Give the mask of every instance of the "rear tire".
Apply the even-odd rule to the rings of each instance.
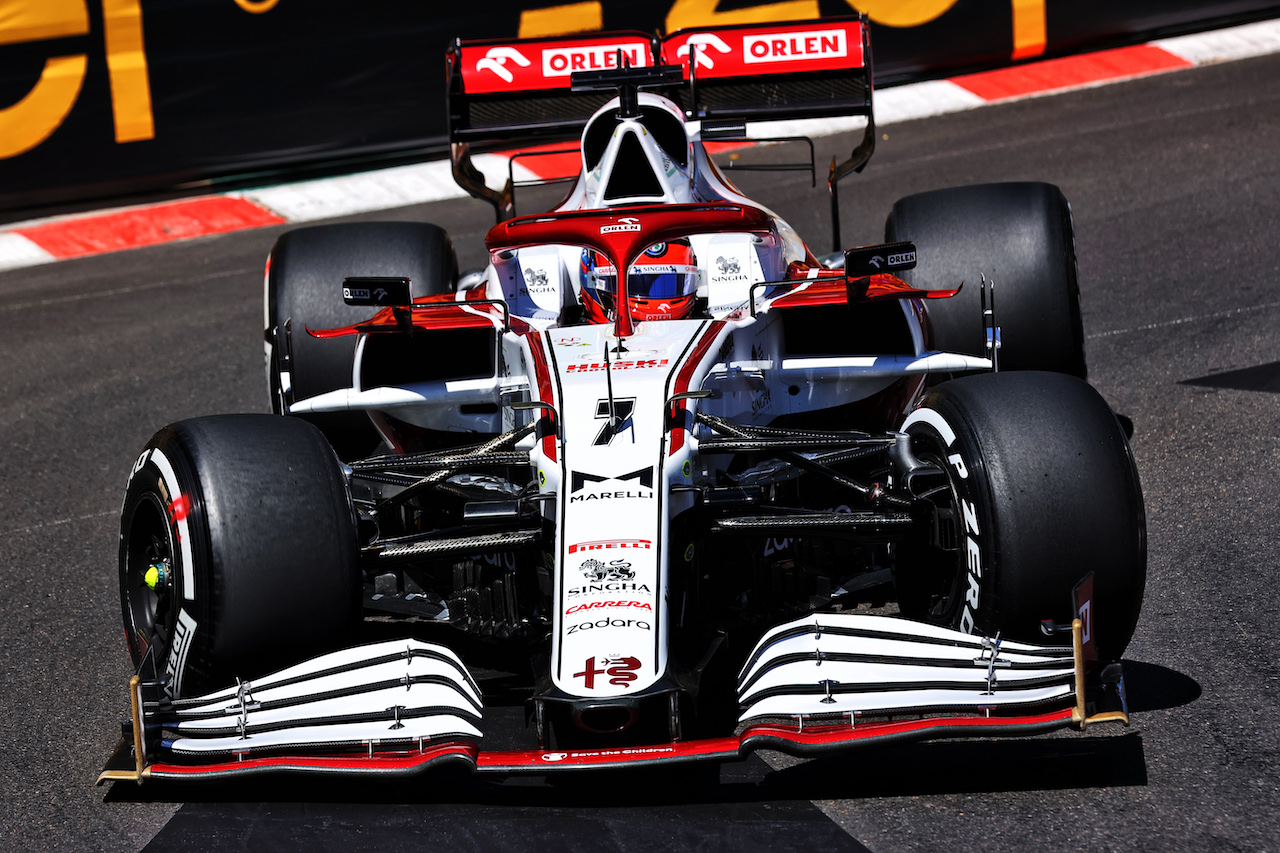
[[[432,224],[412,222],[361,222],[299,228],[283,234],[272,249],[265,295],[267,376],[273,411],[283,413],[280,358],[286,323],[290,321],[292,362],[289,379],[293,401],[351,386],[356,337],[315,339],[305,329],[337,328],[367,320],[373,313],[370,308],[347,306],[342,299],[341,286],[346,276],[393,276],[410,278],[414,298],[451,292],[458,275],[455,250],[446,231]],[[320,427],[342,458],[351,459],[369,455],[381,439],[364,411],[299,415]]]
[[[1058,187],[1044,183],[1002,183],[959,187],[916,194],[898,200],[886,222],[886,241],[912,240],[917,246],[917,267],[901,276],[916,287],[932,290],[953,289],[963,282],[963,289],[955,297],[924,302],[932,330],[932,348],[985,357],[986,338],[981,309],[981,276],[994,283],[995,319],[1001,330],[1000,366],[1001,370],[1043,370],[1068,374],[1084,379],[1087,375],[1072,222],[1070,207]]]
[[[233,676],[253,677],[278,664],[317,655],[339,639],[360,613],[360,582],[354,512],[339,462],[319,429],[301,420],[267,415],[226,415],[182,421],[158,431],[139,458],[129,479],[122,516],[119,561],[121,600],[127,640],[136,667],[150,649],[171,698],[196,695],[228,683]],[[149,566],[161,565],[164,575],[146,582]]]
[[[1118,659],[1132,637],[1141,607],[1146,575],[1145,515],[1138,474],[1124,433],[1108,406],[1092,387],[1072,377],[1042,371],[975,375],[941,384],[928,393],[921,408],[908,417],[902,429],[910,435],[916,456],[946,472],[913,484],[913,492],[934,504],[939,523],[929,542],[900,547],[897,577],[903,614],[964,630],[1026,641],[1044,640],[1038,624],[1045,619],[1068,623],[1073,617],[1070,592],[1089,571],[1094,573],[1094,610],[1098,649],[1104,658]]]

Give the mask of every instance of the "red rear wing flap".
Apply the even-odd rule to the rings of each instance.
[[[865,22],[861,15],[791,23],[729,26],[679,31],[662,40],[660,57],[663,63],[682,65],[690,88],[685,112],[692,119],[774,120],[859,115],[870,115],[872,83],[870,46]]]
[[[571,138],[580,134],[586,122],[614,94],[598,91],[572,93],[570,80],[574,71],[596,71],[616,68],[619,52],[631,67],[652,67],[660,50],[655,38],[639,32],[612,32],[578,36],[501,42],[497,41],[456,42],[447,57],[449,84],[449,125],[451,142],[516,141],[533,138]]]

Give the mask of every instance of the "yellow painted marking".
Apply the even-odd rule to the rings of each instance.
[[[104,19],[106,52],[113,106],[116,142],[121,143],[151,139],[155,136],[146,56],[143,41],[143,26],[140,0],[102,0]]]
[[[676,0],[666,18],[665,27],[667,34],[683,28],[717,25],[771,23],[811,19],[820,17],[818,0],[788,0],[729,11],[717,11],[718,0]]]
[[[521,11],[518,38],[526,38],[552,36],[603,30],[603,20],[602,3],[597,0],[592,0],[588,2],[579,2],[538,9]]]
[[[0,110],[0,159],[16,156],[40,144],[54,132],[72,108],[82,87],[87,67],[87,55],[80,54],[47,58],[37,83],[18,101]],[[88,34],[89,20],[84,0],[6,0],[0,4],[0,45],[12,44]]]
[[[858,11],[865,12],[873,22],[890,27],[913,27],[935,20],[954,6],[957,0],[846,0],[848,5]]]
[[[89,19],[84,0],[4,0],[0,5],[0,45],[17,43],[88,34],[89,30]]]
[[[0,159],[16,156],[42,143],[63,121],[78,97],[86,72],[88,58],[84,55],[48,58],[38,82],[24,97],[15,104],[0,111]]]
[[[1045,0],[1012,0],[1013,40],[1012,59],[1016,60],[1044,55],[1047,37],[1046,10]]]

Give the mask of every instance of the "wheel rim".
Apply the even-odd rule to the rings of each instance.
[[[147,493],[138,501],[129,520],[122,578],[122,588],[130,649],[138,665],[150,647],[156,649],[157,658],[167,646],[173,622],[174,587],[173,572],[175,564],[172,532],[167,513],[155,495]],[[166,568],[167,580],[154,586],[147,581],[148,571],[157,564]]]
[[[934,506],[934,518],[928,534],[905,551],[911,565],[899,567],[898,575],[905,582],[906,590],[900,586],[900,605],[932,623],[954,627],[959,621],[964,592],[962,581],[966,575],[962,539],[960,496],[952,473],[931,437],[917,436],[914,449],[919,460],[935,469],[937,473],[920,475],[912,490],[917,498]]]

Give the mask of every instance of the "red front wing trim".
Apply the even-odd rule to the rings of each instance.
[[[473,743],[458,742],[441,744],[419,750],[332,755],[247,757],[238,761],[192,765],[153,763],[143,773],[144,778],[205,780],[279,771],[330,773],[348,775],[413,775],[443,763],[461,763],[481,773],[542,774],[606,767],[635,767],[699,761],[732,761],[746,758],[753,750],[768,748],[803,757],[886,744],[928,739],[963,737],[1020,736],[1042,733],[1071,725],[1073,708],[1032,715],[979,717],[961,716],[895,721],[880,721],[821,726],[762,723],[749,726],[739,736],[652,745],[592,750],[483,752]]]

